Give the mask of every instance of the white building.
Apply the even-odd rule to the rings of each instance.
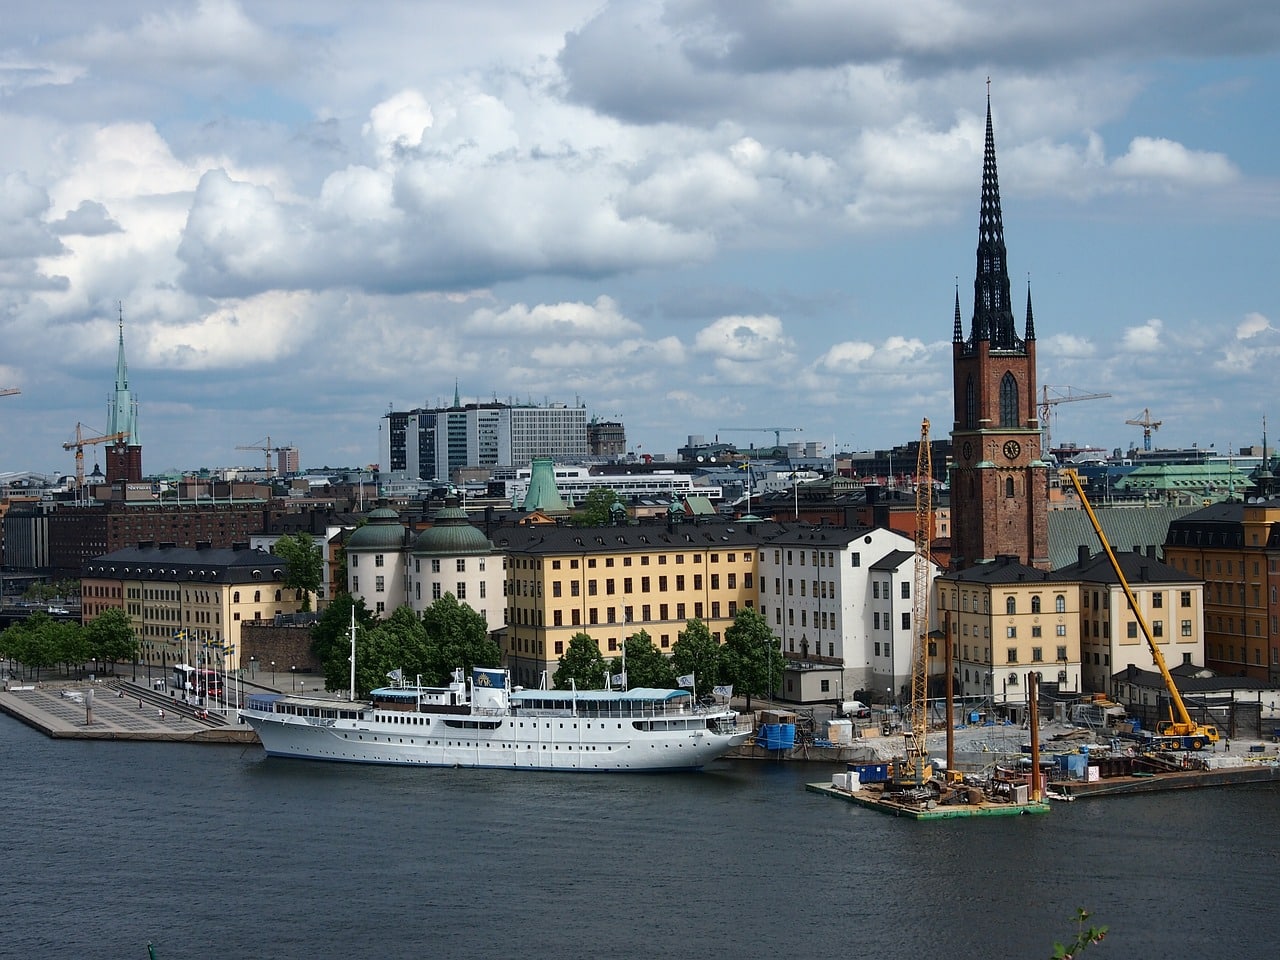
[[[911,621],[914,593],[914,542],[888,529],[818,528],[800,528],[771,539],[760,551],[760,609],[777,637],[788,666],[782,697],[802,702],[850,697],[856,689],[893,691],[895,697],[910,677],[913,630]],[[939,570],[930,563],[930,585]]]

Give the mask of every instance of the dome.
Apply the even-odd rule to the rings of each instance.
[[[386,507],[381,507],[371,511],[368,515],[366,524],[354,531],[348,539],[345,546],[347,551],[384,550],[399,550],[404,542],[405,529],[396,511]]]
[[[493,545],[483,532],[471,524],[466,511],[456,505],[456,501],[451,501],[448,505],[438,511],[433,519],[433,526],[421,532],[415,540],[412,552],[416,555],[437,555],[454,556],[470,554],[487,554],[494,551]]]

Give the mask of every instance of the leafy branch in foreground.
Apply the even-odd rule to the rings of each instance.
[[[1083,908],[1077,908],[1075,919],[1077,924],[1077,932],[1074,940],[1067,944],[1055,942],[1051,960],[1069,960],[1087,948],[1101,942],[1106,937],[1108,926],[1085,926],[1091,914]]]

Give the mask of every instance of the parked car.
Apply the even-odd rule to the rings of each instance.
[[[871,717],[871,709],[861,701],[853,700],[851,701],[845,701],[839,704],[838,711],[839,717],[844,718],[866,719]]]

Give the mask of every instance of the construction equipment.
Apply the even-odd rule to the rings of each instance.
[[[84,446],[103,443],[116,442],[123,446],[129,438],[129,432],[120,432],[102,436],[84,437],[81,423],[76,424],[76,440],[62,443],[63,450],[75,449],[76,487],[76,495],[78,500],[81,496],[84,485]]]
[[[1106,392],[1074,393],[1072,387],[1059,388],[1045,385],[1042,389],[1042,395],[1038,410],[1039,418],[1044,434],[1043,450],[1047,451],[1051,450],[1051,438],[1050,419],[1057,404],[1097,399],[1110,398],[1111,394]],[[1050,390],[1054,391],[1054,396],[1050,395]],[[1066,390],[1065,394],[1057,391]]]
[[[1156,734],[1150,742],[1151,748],[1161,750],[1200,750],[1220,739],[1216,726],[1202,724],[1192,719],[1161,652],[1156,643],[1116,557],[1088,500],[1077,471],[1069,469],[1065,472],[1081,502],[1095,533],[1126,596],[1130,608],[1144,636],[1153,660],[1164,681],[1170,700],[1170,719],[1157,724]]]
[[[911,693],[907,722],[904,729],[905,758],[898,762],[892,784],[894,789],[902,791],[923,790],[932,778],[933,772],[927,749],[928,714],[927,709],[930,584],[929,579],[933,483],[928,419],[923,419],[916,471],[916,518],[912,622],[913,634],[910,687]]]
[[[265,438],[265,444],[243,445],[237,445],[236,449],[241,450],[259,450],[264,451],[265,461],[265,468],[267,476],[270,477],[274,475],[274,471],[271,462],[271,457],[273,453],[277,453],[286,448],[272,446],[270,435]]]
[[[1151,449],[1151,436],[1152,432],[1158,430],[1163,421],[1156,420],[1152,420],[1149,409],[1144,408],[1140,418],[1128,419],[1124,422],[1128,425],[1143,426],[1143,450],[1149,452]]]
[[[719,432],[773,432],[775,435],[775,447],[781,447],[781,441],[780,437],[782,432],[798,432],[804,429],[799,427],[777,426],[770,426],[768,427],[732,428],[719,428]]]

